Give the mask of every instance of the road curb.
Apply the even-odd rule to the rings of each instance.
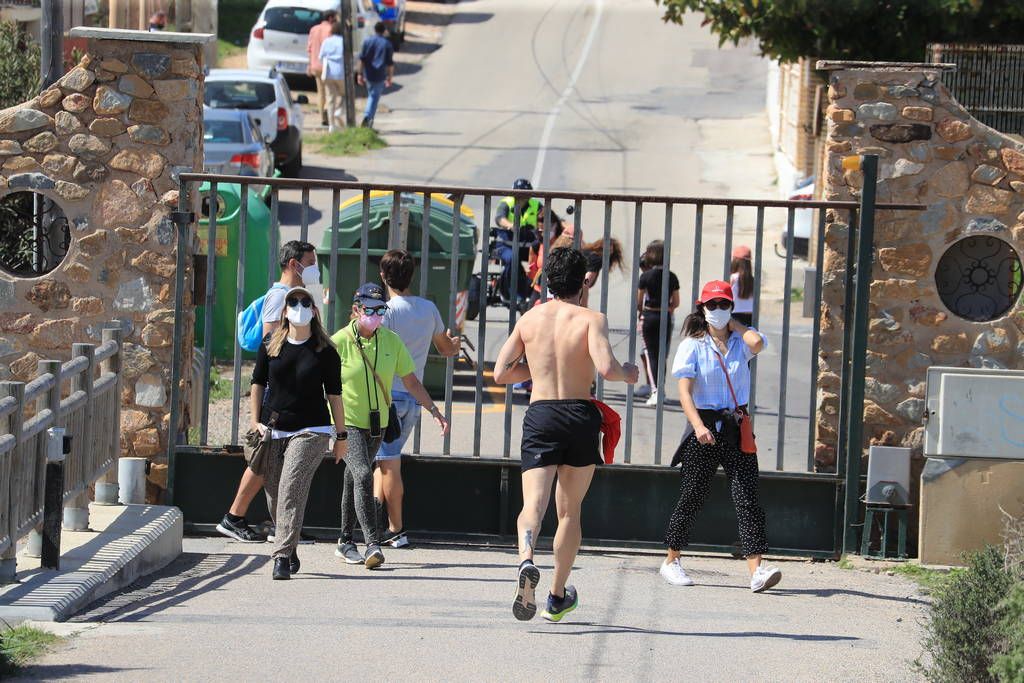
[[[177,507],[128,505],[114,508],[116,516],[101,532],[64,533],[70,537],[88,535],[88,539],[62,553],[61,562],[63,569],[58,572],[45,572],[37,568],[28,570],[18,577],[20,582],[0,589],[0,617],[12,625],[28,620],[47,622],[64,621],[95,600],[131,584],[140,577],[162,569],[182,553],[183,517]],[[93,514],[102,516],[103,507],[91,506]]]

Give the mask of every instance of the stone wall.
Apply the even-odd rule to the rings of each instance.
[[[955,315],[941,300],[935,283],[936,266],[948,246],[969,235],[993,235],[1009,243],[1019,255],[1024,255],[1024,145],[975,121],[952,97],[941,81],[943,67],[936,65],[900,65],[824,62],[818,66],[830,74],[825,192],[826,200],[858,199],[863,180],[860,171],[843,171],[842,159],[848,155],[868,153],[879,155],[878,200],[924,204],[926,212],[878,212],[875,231],[875,259],[871,289],[865,412],[865,443],[912,446],[919,456],[922,443],[926,368],[931,365],[1024,368],[1024,306],[1019,298],[1005,316],[989,322],[971,322]],[[845,257],[847,233],[846,216],[829,211],[826,228],[818,405],[818,428],[815,458],[819,470],[831,470],[835,463],[843,323]]]
[[[66,357],[73,341],[99,341],[104,322],[119,319],[125,332],[122,427],[122,455],[145,457],[163,463],[168,440],[176,247],[175,227],[169,215],[177,207],[177,172],[201,168],[202,46],[210,36],[87,29],[74,29],[89,41],[86,55],[60,81],[29,102],[0,112],[0,193],[33,190],[57,202],[67,217],[71,234],[69,251],[58,267],[44,277],[25,279],[0,271],[0,379],[24,380],[33,375],[37,360]],[[190,368],[193,307],[187,305],[183,314],[185,337],[182,367]],[[152,468],[156,484],[165,485],[165,466]],[[186,272],[184,297],[191,304],[191,272]],[[191,245],[181,245],[189,252],[187,260],[191,268]]]

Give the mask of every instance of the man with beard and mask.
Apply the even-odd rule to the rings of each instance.
[[[320,285],[320,273],[314,246],[308,242],[293,240],[284,244],[280,251],[281,276],[278,282],[274,283],[265,295],[262,309],[263,337],[273,333],[279,328],[285,311],[286,293],[293,287]],[[219,533],[239,541],[249,543],[261,543],[265,540],[248,525],[245,516],[251,502],[263,486],[263,475],[246,466],[231,506],[216,528]]]
[[[762,563],[762,556],[768,549],[765,533],[765,514],[758,500],[759,468],[756,453],[742,452],[740,445],[740,429],[736,414],[749,420],[750,360],[765,348],[767,341],[764,335],[732,318],[733,294],[729,282],[715,280],[704,285],[694,311],[683,322],[683,337],[673,362],[672,373],[679,381],[680,403],[690,425],[671,464],[682,463],[680,495],[669,521],[666,535],[667,555],[659,570],[662,577],[671,585],[690,586],[694,583],[680,564],[681,549],[688,545],[690,531],[709,492],[714,475],[720,464],[727,475],[736,512],[743,553],[751,576],[750,587],[753,592],[761,592],[774,586],[782,579],[780,570]]]
[[[416,376],[416,364],[402,339],[396,333],[382,325],[388,309],[383,288],[376,283],[364,283],[354,294],[351,321],[331,337],[341,357],[341,378],[343,389],[344,418],[348,436],[348,449],[341,504],[341,534],[335,554],[349,564],[363,564],[368,569],[374,569],[384,563],[380,522],[381,502],[373,496],[373,465],[388,426],[393,379],[398,376],[406,392],[430,414],[442,435],[448,432],[448,422]],[[362,555],[357,551],[353,535],[356,517],[362,529],[366,550]]]

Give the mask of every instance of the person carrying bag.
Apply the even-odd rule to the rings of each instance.
[[[704,286],[694,310],[683,323],[683,338],[673,362],[672,373],[679,381],[680,402],[689,424],[672,464],[682,464],[680,495],[669,521],[666,535],[667,555],[659,570],[660,575],[671,585],[688,586],[694,583],[680,564],[681,549],[688,545],[690,532],[709,492],[718,467],[722,465],[728,479],[736,512],[743,553],[750,573],[750,589],[758,593],[774,586],[782,579],[780,570],[762,563],[762,556],[768,549],[765,531],[765,514],[758,500],[758,465],[751,420],[747,410],[750,386],[749,361],[766,346],[765,336],[732,318],[733,296],[729,282],[711,281]]]

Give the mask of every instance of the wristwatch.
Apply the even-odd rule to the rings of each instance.
[[[440,410],[437,406],[436,404],[433,404],[428,411],[432,416],[436,414],[440,414]]]
[[[339,441],[346,441],[348,438],[348,434],[347,430],[345,431],[341,431],[336,433],[336,440]]]

